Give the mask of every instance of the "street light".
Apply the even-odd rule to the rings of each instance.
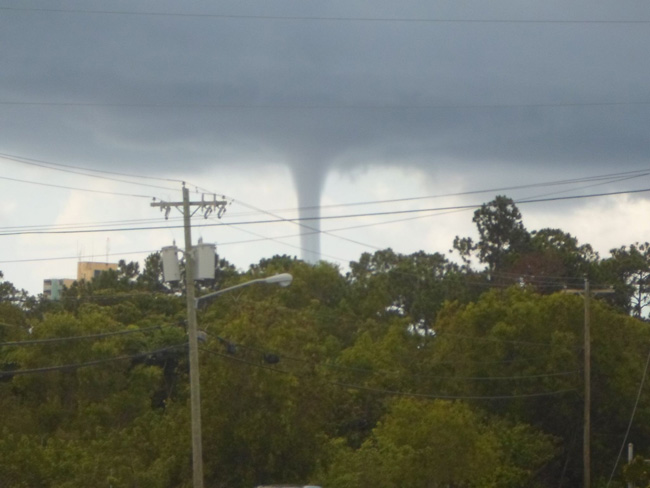
[[[192,450],[193,456],[193,488],[203,488],[202,436],[201,426],[199,370],[197,332],[197,322],[196,313],[201,304],[206,303],[210,300],[228,292],[256,284],[276,284],[283,287],[291,285],[293,277],[287,273],[283,273],[264,278],[255,279],[236,285],[196,298],[189,291],[194,289],[192,281],[188,285],[188,303],[193,304],[188,309],[188,328],[190,344],[189,352],[190,358],[190,378],[191,412]]]
[[[242,283],[196,298],[195,299],[195,308],[199,309],[202,303],[206,303],[212,299],[218,296],[228,292],[255,284],[276,284],[282,287],[286,287],[290,285],[293,278],[291,274],[287,273],[281,273],[269,277],[256,279]]]

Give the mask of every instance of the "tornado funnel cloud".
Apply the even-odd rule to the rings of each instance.
[[[298,201],[301,234],[300,237],[301,257],[306,263],[317,264],[321,258],[321,239],[320,206],[325,173],[322,165],[306,164],[293,164],[292,169]]]

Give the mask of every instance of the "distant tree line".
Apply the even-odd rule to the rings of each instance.
[[[252,287],[220,297],[199,313],[199,327],[207,333],[200,347],[205,475],[207,488],[246,488],[277,483],[318,485],[328,488],[533,487],[582,486],[583,348],[584,299],[561,291],[581,287],[585,276],[600,287],[611,286],[616,293],[592,301],[592,461],[594,485],[623,487],[628,480],[649,487],[650,475],[642,459],[650,454],[650,393],[640,387],[650,349],[650,330],[647,325],[650,244],[636,243],[613,250],[605,259],[562,229],[527,230],[515,203],[500,195],[474,212],[478,238],[456,237],[451,254],[419,252],[404,256],[389,249],[363,254],[344,272],[330,264],[309,265],[290,256],[276,256],[239,271],[220,257],[214,279],[199,283],[198,294],[270,274],[288,272],[295,277],[290,288]],[[183,283],[163,283],[160,255],[154,252],[140,265],[122,260],[117,269],[69,287],[58,302],[32,296],[0,280],[0,486],[8,488],[50,488],[113,487],[182,488],[191,487],[191,460],[186,318]],[[616,460],[624,440],[635,444],[639,458],[626,469]],[[639,399],[629,436],[625,435],[638,394]]]

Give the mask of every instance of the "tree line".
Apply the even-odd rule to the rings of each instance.
[[[650,476],[641,459],[650,447],[650,395],[641,387],[650,351],[650,333],[647,325],[649,245],[636,243],[613,250],[606,259],[559,228],[527,231],[515,202],[501,195],[474,212],[478,238],[456,237],[452,255],[422,251],[405,256],[389,249],[364,254],[344,272],[329,263],[309,265],[291,256],[275,256],[241,270],[218,258],[214,279],[197,284],[199,294],[275,273],[288,272],[295,276],[291,288],[252,287],[222,296],[199,313],[198,322],[206,337],[200,344],[203,434],[206,488],[245,488],[276,483],[320,485],[329,488],[535,487],[580,486],[582,478],[583,350],[584,299],[562,291],[581,287],[585,277],[599,286],[611,286],[615,293],[592,301],[592,461],[594,486],[650,485]],[[67,288],[58,302],[28,295],[5,280],[0,283],[0,479],[6,488],[148,487],[181,488],[192,486],[186,318],[183,283],[163,283],[160,256],[155,252],[140,265],[122,261],[117,269]],[[617,458],[623,442],[633,442],[641,457],[627,469]]]

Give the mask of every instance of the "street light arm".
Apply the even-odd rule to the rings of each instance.
[[[252,280],[219,290],[212,293],[195,298],[195,309],[198,309],[202,303],[206,303],[220,295],[227,293],[234,290],[260,283],[269,284],[276,284],[280,286],[285,287],[289,285],[293,279],[291,274],[286,273],[282,273],[265,278],[261,278]]]

